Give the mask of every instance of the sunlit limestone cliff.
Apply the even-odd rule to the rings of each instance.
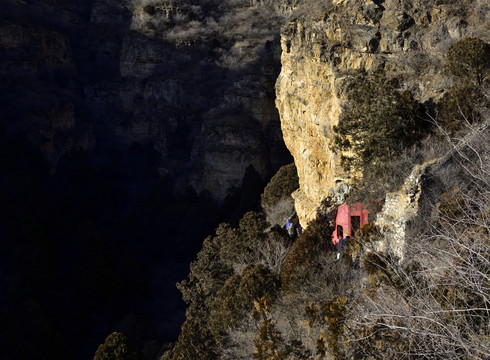
[[[316,209],[322,200],[329,196],[342,203],[350,181],[355,174],[346,173],[340,165],[341,151],[333,152],[334,128],[349,105],[346,101],[352,77],[362,71],[370,72],[382,68],[388,78],[397,78],[401,83],[401,89],[407,89],[430,110],[433,102],[438,100],[453,83],[451,78],[443,74],[444,57],[450,45],[463,38],[475,36],[488,41],[490,36],[488,3],[484,1],[468,1],[463,3],[446,1],[375,1],[337,0],[316,3],[310,2],[310,7],[298,12],[283,29],[281,38],[282,54],[281,60],[282,66],[276,85],[276,102],[281,118],[281,124],[285,142],[295,160],[300,181],[300,188],[294,195],[296,207],[302,224],[306,224],[314,218]]]

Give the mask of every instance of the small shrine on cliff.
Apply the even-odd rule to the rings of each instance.
[[[360,229],[361,227],[369,222],[369,212],[362,203],[348,204],[350,205],[345,204],[340,206],[337,213],[335,225],[335,229],[332,235],[332,241],[335,247],[339,248],[343,239],[353,236],[356,230]]]

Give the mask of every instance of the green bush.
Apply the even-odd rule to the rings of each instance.
[[[230,265],[236,263],[239,258],[245,260],[253,256],[257,249],[266,239],[265,231],[268,226],[263,213],[253,212],[247,212],[240,220],[238,229],[230,229],[223,240],[220,251],[224,262]]]
[[[267,229],[268,225],[266,221],[264,213],[254,212],[252,211],[247,213],[240,219],[239,224],[240,236],[248,243],[252,243],[258,240],[264,240],[266,236],[264,231]]]
[[[466,80],[472,81],[474,85],[481,86],[488,76],[490,72],[490,44],[489,44],[478,38],[473,37],[471,38],[465,38],[451,45],[446,55],[447,59],[446,70],[450,74],[462,77]]]
[[[235,275],[228,280],[218,293],[216,299],[212,305],[209,323],[210,330],[218,341],[223,330],[237,326],[245,315],[253,310],[254,301],[264,298],[269,302],[274,300],[279,288],[279,280],[268,268],[260,264],[256,265],[249,265],[243,270],[241,275]]]
[[[317,340],[317,350],[320,355],[325,356],[328,354],[334,355],[336,359],[342,358],[340,342],[339,340],[344,330],[343,321],[346,319],[348,299],[343,296],[334,300],[330,300],[323,304],[311,303],[305,308],[309,326],[314,326],[317,322],[324,330]]]
[[[326,217],[318,216],[301,235],[292,246],[284,261],[283,267],[281,273],[281,280],[283,288],[291,290],[301,284],[310,274],[316,270],[315,261],[319,256],[325,256],[327,252],[333,250],[333,246],[331,238],[334,227],[331,221]]]
[[[253,354],[254,358],[258,360],[264,360],[309,359],[312,354],[299,339],[289,339],[288,342],[278,329],[277,322],[271,316],[267,299],[263,297],[257,301],[254,301],[254,310],[252,316],[257,323],[258,329],[254,339],[255,350]]]
[[[259,264],[255,265],[248,265],[243,271],[239,289],[236,295],[239,298],[248,306],[253,305],[253,301],[264,297],[266,297],[270,303],[275,297],[279,288],[279,281],[275,274],[269,269],[263,265]]]
[[[209,328],[215,339],[219,341],[223,330],[237,325],[242,315],[242,307],[243,305],[236,296],[240,286],[241,276],[237,274],[228,279],[224,286],[218,292],[215,300],[211,306],[211,311],[209,321]]]
[[[417,102],[409,91],[399,91],[399,85],[397,79],[387,79],[382,69],[369,74],[361,73],[354,78],[348,95],[349,107],[344,113],[338,125],[334,127],[335,136],[334,141],[334,150],[352,152],[351,156],[342,156],[342,165],[346,171],[352,170],[361,171],[368,166],[380,168],[401,154],[404,148],[410,147],[424,138],[428,132],[428,123],[424,122],[425,114],[425,108]]]
[[[197,256],[197,260],[191,263],[190,268],[189,278],[177,284],[178,289],[182,292],[183,300],[188,304],[187,315],[205,321],[209,315],[209,306],[213,301],[217,293],[233,273],[231,263],[227,257],[223,255],[223,250],[229,245],[237,242],[239,238],[236,229],[232,229],[229,224],[220,224],[216,231],[216,237],[210,236],[204,240],[202,249]]]
[[[99,346],[94,356],[94,360],[131,360],[136,358],[130,352],[127,339],[125,335],[121,333],[117,332],[112,332],[106,339],[104,343]]]
[[[246,264],[255,262],[257,249],[268,239],[265,230],[268,226],[263,213],[248,212],[242,218],[237,229],[225,223],[220,225],[216,230],[216,236],[205,239],[202,249],[198,254],[197,260],[191,263],[189,277],[177,285],[183,296],[184,301],[188,303],[187,316],[196,319],[204,326],[208,325],[212,332],[217,338],[223,328],[233,326],[241,317],[245,308],[250,308],[253,300],[246,296],[263,296],[264,294],[261,289],[266,288],[273,292],[277,285],[268,282],[270,270],[261,265],[246,267],[242,275],[234,275],[233,267],[238,263]],[[256,284],[245,284],[251,275]]]
[[[437,105],[437,119],[441,126],[447,131],[451,133],[461,129],[465,123],[476,123],[480,121],[482,116],[481,108],[488,105],[488,101],[480,88],[474,85],[468,84],[463,85],[458,85],[449,89]]]
[[[166,354],[168,359],[177,360],[186,360],[190,359],[201,360],[214,360],[218,358],[215,352],[216,344],[212,335],[205,325],[200,321],[189,317],[183,324],[181,328],[181,332],[177,341],[170,354]]]
[[[279,201],[285,197],[289,197],[295,190],[299,188],[299,180],[296,167],[294,163],[280,167],[278,171],[271,179],[265,188],[263,193],[261,196],[261,202],[264,209],[272,207]]]
[[[261,198],[262,207],[266,213],[268,222],[272,225],[276,225],[283,226],[294,211],[294,201],[291,195],[299,186],[299,180],[296,167],[294,163],[281,167],[277,173],[272,178],[265,188]]]

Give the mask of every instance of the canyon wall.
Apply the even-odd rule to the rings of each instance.
[[[233,1],[151,0],[27,1],[7,0],[0,16],[0,49],[3,61],[0,69],[1,85],[2,125],[7,133],[18,134],[42,149],[46,160],[54,171],[60,158],[70,151],[95,151],[98,160],[115,151],[125,155],[135,144],[155,154],[155,177],[170,175],[174,180],[174,191],[181,194],[191,184],[197,192],[207,191],[219,202],[241,185],[246,169],[252,166],[262,179],[266,179],[282,165],[292,160],[282,141],[279,118],[274,102],[274,82],[280,70],[279,30],[289,10],[285,1]]]
[[[34,1],[29,3],[18,1],[7,1],[2,3],[2,10],[0,14],[0,56],[2,60],[0,64],[0,106],[2,110],[0,121],[2,129],[8,136],[21,135],[29,142],[41,148],[49,164],[55,164],[61,155],[75,148],[87,150],[94,147],[95,141],[91,123],[83,112],[83,92],[77,82],[77,67],[70,34],[84,22],[88,9],[80,4]],[[53,8],[60,6],[55,17]]]
[[[305,1],[299,3],[297,10],[283,30],[281,39],[282,55],[282,69],[276,84],[276,104],[279,110],[285,143],[295,160],[300,181],[300,189],[294,194],[295,204],[301,223],[305,225],[314,218],[317,208],[323,199],[329,196],[341,204],[352,180],[352,174],[345,173],[340,165],[341,152],[336,153],[332,150],[333,130],[348,105],[346,99],[352,77],[362,71],[371,72],[382,67],[388,78],[397,77],[400,81],[403,89],[409,89],[420,102],[426,103],[429,109],[435,100],[439,99],[454,80],[443,73],[444,57],[450,45],[464,37],[474,36],[489,41],[489,2],[475,0],[462,3],[437,1],[374,1],[336,0],[336,1],[317,3]]]
[[[185,0],[2,0],[0,10],[0,169],[1,287],[5,290],[0,298],[0,330],[5,358],[91,358],[109,329],[126,328],[141,343],[159,338],[163,342],[176,340],[185,309],[174,283],[184,278],[202,242],[220,222],[238,220],[243,212],[256,208],[264,182],[279,166],[293,161],[283,142],[273,88],[280,69],[279,31],[288,11],[287,1]],[[159,343],[153,342],[154,356],[159,350]]]

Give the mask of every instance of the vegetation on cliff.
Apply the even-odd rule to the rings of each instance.
[[[410,245],[402,262],[388,250],[379,251],[379,243],[385,239],[373,224],[366,225],[348,240],[339,261],[331,242],[333,213],[319,214],[316,221],[308,227],[291,247],[288,243],[288,235],[283,229],[269,228],[260,213],[247,213],[237,230],[222,224],[214,237],[208,238],[196,261],[192,264],[190,278],[179,285],[189,306],[179,340],[159,359],[352,359],[421,358],[480,359],[488,356],[490,293],[488,282],[490,263],[490,224],[488,220],[490,197],[490,183],[488,173],[490,161],[490,146],[481,130],[476,130],[471,143],[457,154],[449,169],[459,177],[446,178],[448,168],[432,174],[438,193],[442,192],[412,226],[407,241]]]
[[[448,73],[457,76],[462,77],[464,82],[472,82],[474,85],[482,87],[490,74],[490,45],[481,39],[474,37],[470,38],[465,38],[451,45],[447,53],[447,60],[446,69]]]
[[[469,121],[463,110],[462,125],[451,134],[465,136],[465,142],[456,146],[452,139],[447,146],[454,147],[450,161],[433,172],[423,191],[428,194],[418,216],[411,224],[405,240],[407,244],[403,259],[398,258],[390,249],[380,245],[390,241],[372,223],[365,226],[348,239],[339,261],[331,242],[335,212],[327,206],[290,247],[285,230],[267,226],[265,214],[248,213],[236,229],[223,224],[213,237],[208,238],[196,262],[192,264],[190,277],[179,285],[189,306],[186,320],[200,331],[183,332],[174,347],[163,354],[161,359],[184,359],[190,351],[196,359],[218,358],[223,359],[353,359],[419,358],[480,359],[490,356],[489,333],[490,290],[488,286],[490,263],[490,224],[488,220],[490,197],[488,121],[487,87],[473,82],[474,92],[460,91],[461,101],[478,110],[478,116]],[[405,158],[403,165],[408,168],[427,157],[438,157],[419,143],[430,141],[433,148],[448,140],[449,127],[434,120],[434,116],[443,116],[453,89],[435,106],[437,114],[432,114],[407,91],[399,92],[397,80],[388,80],[383,73],[359,74],[353,84],[349,109],[336,130],[338,135],[337,146],[350,149],[354,155],[350,162],[365,173],[396,171],[401,156]],[[262,196],[264,209],[283,195],[271,195],[273,189],[282,189],[281,182],[275,177]],[[367,177],[357,184],[359,192],[367,191],[369,186],[382,186],[388,175]],[[198,339],[206,333],[206,346]],[[453,72],[453,76],[461,76],[463,81],[466,75]],[[464,40],[454,46],[466,46]]]
[[[353,79],[348,95],[348,108],[343,114],[338,125],[333,128],[336,135],[334,144],[337,149],[352,153],[351,157],[343,154],[341,161],[345,170],[355,173],[361,171],[374,171],[381,173],[385,164],[400,156],[404,149],[409,148],[421,141],[428,135],[431,127],[424,106],[416,101],[410,91],[400,91],[398,78],[388,79],[383,69],[379,69],[370,74],[361,73]]]
[[[490,103],[488,99],[488,75],[490,71],[490,63],[488,55],[490,45],[477,38],[465,38],[449,46],[446,56],[445,74],[459,79],[457,84],[450,87],[432,108],[418,102],[410,91],[400,89],[400,79],[395,78],[388,79],[385,69],[379,68],[372,72],[361,72],[354,76],[350,82],[347,98],[348,104],[337,125],[333,127],[335,135],[333,148],[335,152],[342,152],[341,163],[345,171],[351,174],[355,179],[350,201],[359,201],[370,202],[384,198],[387,191],[392,191],[400,185],[415,164],[424,162],[436,156],[435,152],[448,150],[446,137],[461,136],[469,126],[474,126],[482,122]]]
[[[284,225],[285,220],[293,213],[294,209],[293,199],[292,199],[291,195],[299,186],[299,181],[296,167],[294,163],[281,167],[278,171],[272,178],[265,188],[263,193],[261,196],[261,205],[267,216],[269,223],[273,225]]]

